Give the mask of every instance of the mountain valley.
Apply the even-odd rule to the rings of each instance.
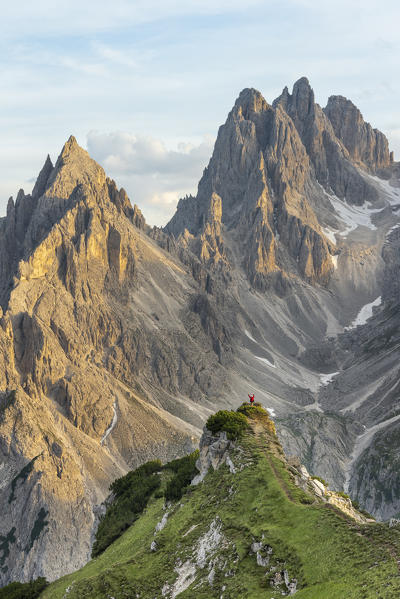
[[[95,532],[112,481],[152,459],[168,462],[196,449],[206,419],[219,409],[236,409],[252,392],[272,417],[286,456],[298,456],[311,474],[325,478],[332,489],[343,490],[380,521],[400,515],[399,384],[400,321],[399,302],[400,240],[400,167],[390,152],[386,137],[368,124],[350,100],[332,95],[324,109],[319,106],[307,78],[302,78],[270,104],[255,89],[243,89],[218,134],[213,154],[199,183],[197,196],[181,198],[174,216],[164,228],[148,226],[140,210],[71,136],[54,165],[48,156],[30,195],[21,190],[0,221],[0,466],[1,475],[0,584],[46,576],[51,581],[81,568],[90,560]],[[149,530],[161,513],[160,501],[148,510],[154,510]]]

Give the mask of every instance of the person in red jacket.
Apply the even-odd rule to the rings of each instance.
[[[254,394],[250,395],[249,393],[248,396],[250,400],[250,404],[253,404],[254,402]]]

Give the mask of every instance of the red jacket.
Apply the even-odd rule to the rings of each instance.
[[[254,401],[254,394],[252,395],[248,394],[249,398],[250,398],[250,402],[253,403]]]

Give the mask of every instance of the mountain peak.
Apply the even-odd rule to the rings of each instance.
[[[67,141],[64,145],[63,151],[66,150],[72,151],[70,150],[75,149],[79,148],[79,145],[75,137],[76,136],[71,135],[70,136]]]
[[[292,102],[296,109],[297,115],[302,119],[306,117],[312,110],[315,101],[314,97],[314,93],[307,78],[306,77],[302,77],[294,84],[292,92]]]
[[[46,188],[50,175],[53,170],[53,164],[49,155],[47,155],[45,162],[39,174],[32,192],[32,197],[40,197],[45,192]]]
[[[89,153],[78,144],[76,139],[72,134],[64,145],[50,176],[46,186],[46,195],[54,197],[65,198],[69,197],[76,185],[81,184],[99,185],[100,186],[104,185],[106,181],[106,176],[102,167],[94,160],[90,157]]]
[[[359,109],[350,100],[343,96],[339,95],[333,95],[329,97],[327,105],[324,109],[324,113],[328,118],[332,125],[336,136],[344,144],[354,162],[363,164],[373,171],[380,168],[388,167],[390,163],[390,157],[388,143],[386,136],[377,129],[373,129],[369,123],[365,121]]]
[[[302,75],[295,83],[293,89],[298,88],[307,88],[311,90],[312,89],[309,81],[307,77],[303,76]]]
[[[259,91],[253,88],[244,88],[240,93],[235,103],[235,108],[240,108],[245,116],[249,112],[253,112],[258,113],[263,112],[269,108],[268,104],[262,95]]]
[[[314,93],[309,81],[306,77],[302,77],[293,84],[292,94],[289,93],[287,85],[285,86],[280,96],[275,99],[272,106],[275,108],[280,105],[295,121],[296,126],[306,118],[313,111],[315,100]]]

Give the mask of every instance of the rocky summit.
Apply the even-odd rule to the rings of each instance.
[[[219,408],[236,408],[251,392],[273,417],[280,440],[288,456],[297,456],[308,470],[349,495],[376,518],[386,520],[400,514],[398,389],[399,381],[400,166],[390,152],[385,136],[365,122],[359,110],[348,99],[333,95],[322,109],[306,77],[269,104],[256,89],[243,89],[218,133],[213,154],[199,183],[197,195],[180,199],[173,219],[162,229],[147,225],[140,209],[71,136],[54,165],[48,156],[30,195],[20,190],[0,222],[0,510],[0,583],[46,576],[50,581],[81,567],[89,560],[111,482],[153,458],[166,463],[197,448],[205,420]],[[211,537],[221,535],[219,523],[209,521]],[[172,579],[164,596],[177,596]]]

